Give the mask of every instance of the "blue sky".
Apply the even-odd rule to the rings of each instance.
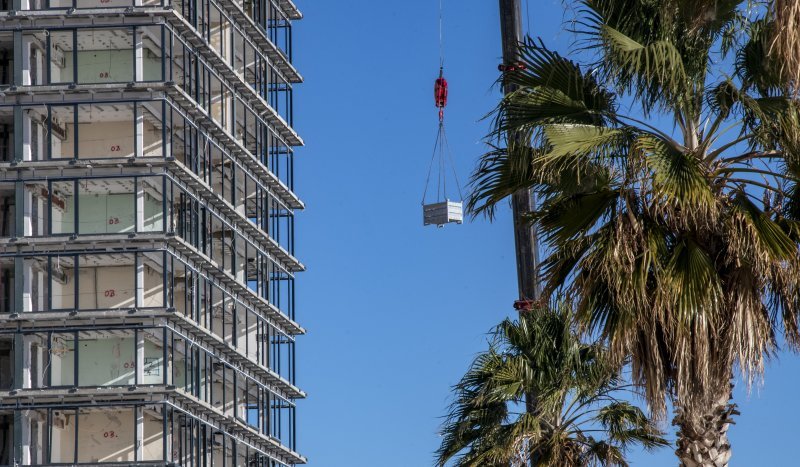
[[[294,27],[294,61],[306,80],[295,92],[295,125],[308,145],[296,152],[296,188],[308,207],[297,220],[297,254],[309,269],[298,278],[298,319],[309,331],[298,344],[298,383],[310,396],[299,404],[299,447],[312,466],[403,467],[430,465],[439,441],[437,432],[450,397],[450,387],[457,382],[476,353],[486,348],[486,331],[513,313],[516,284],[510,209],[502,209],[493,224],[483,219],[441,229],[423,227],[420,203],[437,124],[431,89],[438,70],[437,0],[376,1],[360,0],[314,1],[296,0],[306,17]],[[485,148],[481,141],[490,124],[481,118],[494,107],[500,92],[493,86],[501,53],[496,0],[445,0],[446,74],[451,86],[446,128],[459,175],[463,184]],[[793,454],[800,408],[795,395],[800,376],[800,361],[795,355],[784,355],[768,369],[764,383],[749,394],[739,387],[735,397],[742,413],[731,432],[734,454],[732,465],[797,465]],[[561,29],[565,17],[560,0],[530,0],[531,33],[562,52],[568,51],[572,37]],[[654,454],[633,453],[634,466],[675,466],[671,447]]]

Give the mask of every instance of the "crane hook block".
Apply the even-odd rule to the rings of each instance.
[[[442,109],[447,106],[448,92],[448,85],[447,81],[443,76],[443,70],[440,69],[440,73],[439,77],[435,82],[434,94],[435,98],[435,104],[438,108]]]

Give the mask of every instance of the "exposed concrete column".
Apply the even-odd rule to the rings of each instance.
[[[23,135],[24,131],[14,131],[14,161],[19,161],[23,160],[23,146],[24,142]],[[19,106],[15,106],[13,116],[14,128],[23,128],[23,123],[25,116],[21,107]]]
[[[135,459],[140,462],[143,458],[144,434],[144,408],[140,406],[135,408],[136,418],[136,434]]]
[[[246,209],[247,193],[243,191],[243,196],[236,196],[236,204],[235,208],[236,212],[246,217]],[[237,180],[238,183],[243,183],[243,180]],[[238,190],[238,185],[237,188]]]
[[[34,275],[36,283],[38,292],[38,294],[34,297],[35,301],[31,309],[42,310],[47,309],[47,299],[48,301],[47,290],[50,288],[45,286],[45,281],[50,279],[43,273],[38,273]],[[29,273],[33,275],[32,261],[28,261],[29,265]]]
[[[26,356],[30,354],[30,344],[25,342],[24,336],[18,333],[14,335],[14,372],[13,389],[22,389],[30,386],[30,361]],[[14,458],[21,465],[30,465],[30,418],[22,411],[16,411],[14,415]]]
[[[30,148],[30,152],[29,156],[30,160],[40,160],[44,158],[43,156],[46,152],[45,146],[47,137],[45,137],[43,125],[39,124],[34,125],[31,117],[30,121],[32,137],[35,134],[37,142],[35,145],[31,141]]]
[[[20,237],[32,236],[34,234],[33,227],[33,221],[34,217],[33,212],[33,205],[36,199],[30,191],[30,190],[25,189],[23,182],[17,182],[17,200],[19,200],[17,211],[21,218],[17,224],[17,236]]]
[[[15,229],[14,236],[18,238],[25,236],[25,208],[26,200],[24,182],[18,180],[15,184]]]
[[[35,52],[35,56],[37,75],[32,77],[32,84],[44,84],[45,81],[46,71],[44,60],[45,60],[44,53],[40,47],[36,47],[33,49]]]
[[[33,347],[29,337],[22,336],[22,345],[18,347],[15,344],[15,351],[22,349],[22,354],[23,365],[21,373],[22,380],[21,383],[21,388],[29,389],[33,387],[32,382],[32,378],[33,376],[31,370],[32,365]]]
[[[32,123],[30,115],[23,113],[22,125],[21,126],[22,132],[22,136],[21,159],[24,161],[28,161],[32,160],[32,137],[31,133],[32,129]]]
[[[139,82],[143,80],[144,53],[143,42],[143,33],[137,30],[134,39],[134,57],[136,65],[135,68],[136,72],[135,81]],[[139,3],[136,4],[140,4],[140,0],[135,0]]]
[[[135,131],[135,157],[139,158],[143,157],[144,151],[144,125],[143,106],[137,102],[135,116],[136,114]]]
[[[16,257],[15,260],[14,287],[14,313],[21,313],[27,311],[25,305],[23,298],[24,290],[24,280],[26,269],[25,260],[21,257]]]
[[[163,130],[159,133],[162,135],[160,145],[161,143],[164,153],[164,157],[168,159],[173,157],[173,150],[172,146],[173,142],[168,130],[167,132]],[[166,126],[172,124],[172,116],[167,113],[162,115],[162,120],[161,125]],[[163,194],[166,196],[166,193]]]
[[[234,65],[233,54],[233,29],[230,23],[225,18],[221,19],[222,29],[222,35],[224,43],[223,58],[232,66]]]
[[[30,388],[41,388],[44,383],[43,378],[44,368],[42,364],[43,362],[43,349],[41,345],[34,345],[32,342],[31,347],[31,365]],[[34,367],[36,371],[33,371]]]
[[[29,416],[26,416],[24,411],[19,410],[14,412],[14,457],[17,465],[30,465],[30,443],[30,420]]]
[[[141,260],[141,258],[137,258],[138,260],[136,264],[136,285],[135,300],[135,304],[136,308],[144,306],[144,289],[145,271],[145,267]],[[143,360],[140,360],[140,366],[143,364]]]
[[[24,85],[29,85],[34,84],[31,79],[31,44],[30,40],[26,40],[22,38],[21,46],[22,50],[22,62],[21,66],[22,78],[20,82]]]
[[[235,274],[236,279],[241,282],[246,284],[246,262],[241,258],[234,258],[234,265],[236,269]]]
[[[23,74],[24,65],[23,50],[24,50],[23,43],[23,36],[22,31],[14,31],[13,38],[14,36],[14,84],[19,85],[24,83]],[[23,0],[14,0],[14,9],[18,11],[21,10],[21,4]]]
[[[33,311],[33,287],[32,260],[23,260],[24,270],[22,281],[23,282],[22,307],[24,312],[28,312]]]
[[[137,332],[138,338],[136,343],[137,361],[138,363],[136,367],[136,380],[138,384],[143,384],[144,379],[145,357],[145,335],[141,330]]]
[[[24,336],[20,333],[16,333],[14,336],[14,349],[13,356],[14,360],[13,365],[13,389],[23,389],[24,387],[23,383],[25,378],[25,343]]]
[[[167,429],[165,433],[163,433],[163,441],[165,444],[164,452],[166,453],[165,461],[176,461],[177,455],[173,442],[172,426],[167,423]],[[162,409],[162,416],[166,418],[167,416],[167,411]]]
[[[235,110],[234,99],[232,93],[226,92],[228,93],[223,92],[223,105],[227,106],[227,113],[228,117],[225,123],[229,132],[233,135],[239,140],[242,140],[242,138],[235,134],[236,129],[235,120]]]
[[[22,334],[14,334],[14,380],[13,389],[21,389],[30,387],[30,362],[28,356],[30,353],[30,345]],[[22,465],[30,465],[30,417],[26,416],[25,412],[15,411],[14,430],[15,458]]]
[[[137,232],[143,232],[145,227],[145,192],[143,184],[141,181],[137,184],[138,186],[136,196],[136,211],[135,215],[136,229]],[[142,284],[138,284],[141,286]]]

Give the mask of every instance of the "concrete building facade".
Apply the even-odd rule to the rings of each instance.
[[[304,268],[294,255],[294,212],[304,207],[294,192],[293,149],[303,142],[293,129],[292,87],[302,79],[292,64],[292,22],[302,17],[292,0],[0,0],[0,15],[0,466],[49,465],[110,465],[280,467],[306,463],[296,446],[295,403],[305,395],[295,382],[295,337],[305,332],[295,320],[295,274]]]

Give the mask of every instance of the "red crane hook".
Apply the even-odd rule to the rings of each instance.
[[[434,90],[435,104],[438,109],[439,107],[439,115],[440,121],[443,120],[443,115],[444,109],[447,105],[448,93],[448,85],[447,81],[443,76],[443,67],[441,67],[439,76],[436,80]]]

